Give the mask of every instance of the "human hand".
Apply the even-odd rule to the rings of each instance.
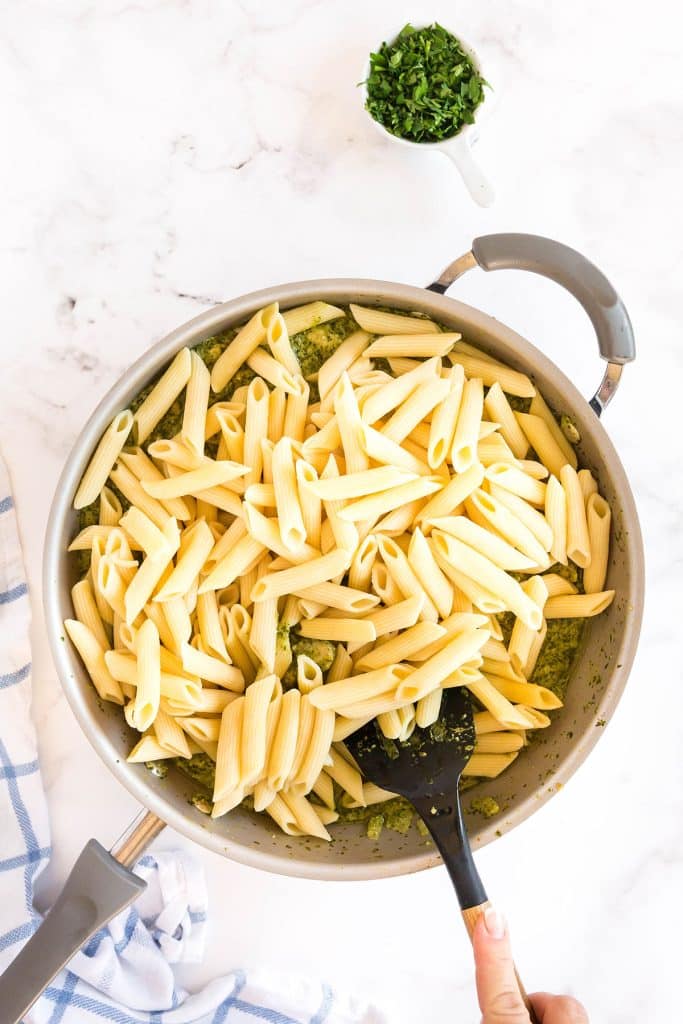
[[[529,1024],[530,1018],[522,1000],[516,979],[509,937],[505,920],[493,907],[489,907],[477,922],[473,935],[473,945],[476,968],[476,980],[479,1004],[482,1012],[482,1024]],[[569,996],[536,993],[529,997],[540,1024],[589,1024],[587,1013],[578,1001]]]

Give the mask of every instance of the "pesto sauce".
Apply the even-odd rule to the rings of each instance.
[[[208,792],[213,794],[215,775],[215,764],[209,756],[203,753],[193,755],[189,760],[181,757],[172,759],[173,765]]]
[[[487,819],[493,817],[500,812],[501,808],[497,801],[492,797],[483,797],[471,801],[469,807],[470,812],[480,814]]]
[[[585,619],[577,618],[547,619],[547,635],[529,682],[546,687],[564,701],[575,657],[585,630]]]
[[[336,655],[336,644],[331,641],[306,638],[295,635],[291,635],[287,627],[281,625],[278,629],[278,637],[277,644],[280,649],[289,649],[292,656],[292,661],[282,678],[282,685],[287,690],[297,685],[297,656],[302,655],[307,656],[316,663],[324,674],[329,670]]]
[[[302,376],[307,379],[317,373],[322,365],[348,336],[359,327],[349,315],[334,320],[311,327],[307,331],[296,334],[290,340],[291,346],[300,364]]]
[[[339,821],[364,823],[368,826],[366,831],[369,837],[377,839],[383,827],[406,835],[417,815],[412,805],[402,797],[396,797],[387,801],[367,807],[347,808],[342,806],[338,807]]]
[[[293,336],[290,340],[291,346],[300,364],[302,376],[309,382],[310,392],[309,402],[313,404],[321,400],[317,383],[314,378],[322,365],[351,333],[357,329],[357,323],[348,315],[314,326]]]
[[[323,674],[329,670],[335,658],[337,646],[333,641],[313,639],[297,636],[291,636],[291,647],[294,658],[303,655],[308,657],[319,666]]]
[[[82,509],[78,513],[78,533],[87,527],[99,524],[99,508],[100,502],[98,497],[94,502]],[[91,552],[87,550],[84,550],[75,552],[75,561],[79,578],[85,576],[90,568],[91,556]]]

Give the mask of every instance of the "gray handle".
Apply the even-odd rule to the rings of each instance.
[[[47,985],[89,939],[114,916],[129,905],[146,887],[146,883],[124,867],[95,840],[90,840],[78,858],[61,893],[39,928],[0,978],[0,1024],[18,1024]]]
[[[624,364],[635,359],[635,344],[632,326],[625,306],[610,282],[598,268],[577,251],[559,242],[540,236],[517,233],[502,233],[479,237],[473,241],[472,250],[476,262],[484,270],[515,269],[528,271],[549,278],[567,289],[581,304],[590,318],[596,332],[601,357],[608,362]]]
[[[632,326],[625,306],[610,282],[598,268],[577,251],[557,241],[540,236],[518,233],[502,233],[479,237],[474,240],[471,251],[452,262],[428,289],[443,294],[453,282],[468,270],[478,266],[483,270],[514,269],[529,271],[553,280],[565,288],[579,301],[591,320],[597,336],[600,355],[608,363],[603,379],[590,404],[596,414],[600,415],[616,392],[623,365],[635,359],[635,344]]]

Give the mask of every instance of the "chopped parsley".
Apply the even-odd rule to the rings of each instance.
[[[392,43],[383,42],[378,52],[370,54],[370,72],[366,83],[367,97],[366,108],[373,118],[392,134],[413,142],[436,142],[455,136],[464,125],[474,123],[476,109],[484,100],[484,87],[488,85],[480,75],[456,38],[439,24],[417,29],[407,24]]]

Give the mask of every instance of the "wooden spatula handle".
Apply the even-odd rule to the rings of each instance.
[[[486,901],[480,905],[462,910],[462,917],[471,940],[476,924],[479,919],[490,905],[490,901]],[[520,994],[527,1010],[529,1014],[531,1024],[540,1024],[539,1020],[535,1012],[515,967],[515,975]]]

